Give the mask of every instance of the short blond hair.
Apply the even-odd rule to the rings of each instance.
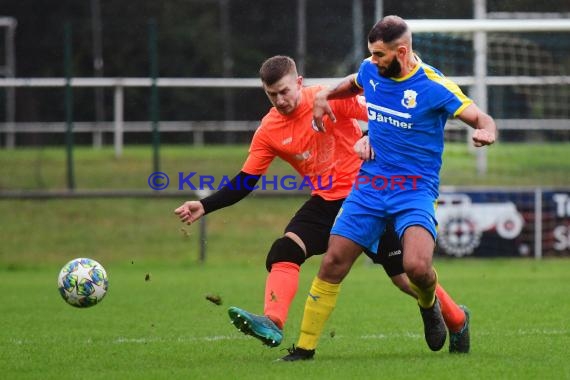
[[[259,71],[260,77],[263,83],[270,86],[272,85],[287,75],[291,74],[298,75],[296,66],[295,61],[291,58],[287,56],[282,55],[278,55],[270,58],[264,61]]]

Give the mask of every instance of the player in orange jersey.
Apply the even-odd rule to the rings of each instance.
[[[241,170],[231,182],[215,193],[199,201],[187,201],[175,210],[181,221],[189,225],[204,215],[233,204],[246,197],[260,181],[275,157],[285,160],[304,178],[310,181],[312,191],[310,199],[303,204],[286,227],[284,235],[275,241],[267,254],[266,267],[269,272],[266,281],[264,310],[263,315],[256,315],[236,307],[231,307],[228,312],[233,323],[239,330],[260,340],[272,348],[281,343],[290,305],[298,289],[300,267],[308,257],[326,252],[330,231],[340,207],[350,191],[362,161],[353,149],[356,143],[363,144],[362,133],[357,120],[367,121],[366,107],[358,96],[329,102],[337,118],[335,123],[329,123],[323,133],[312,127],[314,97],[324,86],[303,87],[303,78],[298,75],[295,63],[291,58],[284,56],[275,56],[262,63],[260,73],[263,88],[273,106],[263,119],[253,138],[246,161]],[[388,226],[382,237],[378,254],[371,252],[366,252],[373,262],[382,265],[394,284],[406,293],[416,298],[403,269],[401,244],[392,226]],[[443,313],[450,329],[463,325],[466,317],[462,309],[439,286],[438,297],[442,303]]]

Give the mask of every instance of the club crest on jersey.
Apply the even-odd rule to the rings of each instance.
[[[417,107],[417,99],[416,101],[417,96],[417,92],[413,90],[405,90],[404,93],[403,97],[401,101],[401,104],[408,109]]]
[[[301,161],[309,159],[311,157],[311,153],[310,151],[306,151],[298,154],[295,154],[294,157],[296,160]]]

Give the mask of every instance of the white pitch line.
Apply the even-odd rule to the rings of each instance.
[[[112,344],[138,344],[180,342],[211,342],[241,340],[252,340],[251,336],[237,335],[223,335],[203,336],[199,337],[195,336],[180,336],[176,338],[150,337],[139,337],[135,338],[123,337],[119,337],[112,339]],[[534,328],[530,329],[519,329],[511,331],[499,330],[501,331],[493,331],[489,330],[485,331],[478,330],[473,336],[496,336],[515,337],[545,335],[550,336],[566,335],[570,334],[570,329],[561,329]],[[409,331],[398,333],[382,333],[362,335],[356,339],[367,340],[415,339],[413,340],[423,339],[423,333],[415,331]],[[42,339],[38,340],[12,337],[8,339],[8,342],[16,346],[27,345],[32,345],[48,343],[60,343],[62,339]],[[341,334],[335,334],[334,340],[347,338]],[[84,342],[91,345],[93,342],[92,338],[87,338]],[[326,332],[322,336],[324,337],[328,336]],[[296,338],[293,335],[289,338]],[[348,337],[354,339],[354,337]]]
[[[211,342],[227,340],[243,340],[248,338],[244,336],[222,336],[218,335],[218,336],[191,337],[185,337],[181,336],[177,338],[173,339],[162,338],[158,337],[148,337],[132,338],[120,337],[115,339],[112,343],[119,344],[127,344],[131,343],[138,344],[144,344],[158,342],[173,342],[171,341],[181,342],[204,341]]]

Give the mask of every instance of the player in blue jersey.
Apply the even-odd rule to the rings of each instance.
[[[465,96],[457,85],[445,77],[436,69],[422,62],[412,49],[412,35],[405,21],[397,16],[386,16],[373,26],[368,36],[368,48],[372,56],[363,61],[357,74],[348,77],[333,89],[323,90],[316,96],[313,109],[315,125],[322,130],[324,116],[336,120],[326,100],[355,96],[363,92],[367,103],[370,145],[376,156],[363,164],[352,190],[339,212],[331,233],[328,250],[314,279],[305,306],[299,343],[282,359],[288,361],[312,359],[325,323],[335,307],[341,283],[364,248],[376,252],[378,244],[377,239],[389,221],[393,222],[403,245],[403,264],[411,286],[417,294],[426,342],[431,350],[438,351],[444,346],[447,334],[439,303],[435,295],[437,275],[432,265],[436,236],[435,204],[438,197],[439,178],[444,142],[444,127],[448,117],[457,117],[475,129],[472,136],[474,145],[478,147],[493,144],[497,130],[494,120],[475,105],[472,100]],[[460,333],[451,335],[451,340],[462,337]]]

